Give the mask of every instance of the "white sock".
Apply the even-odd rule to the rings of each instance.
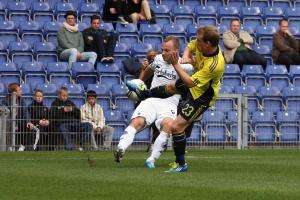
[[[118,148],[123,150],[124,151],[133,143],[134,139],[134,137],[137,131],[134,127],[130,126],[129,126],[124,130],[124,134],[120,137],[119,145],[118,143]]]
[[[147,160],[147,162],[155,162],[155,159],[158,159],[162,153],[166,144],[167,144],[168,135],[169,134],[163,131],[161,131],[159,135],[156,139],[154,143],[153,148],[151,155]]]

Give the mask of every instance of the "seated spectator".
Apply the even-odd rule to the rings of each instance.
[[[96,102],[96,98],[97,96],[95,91],[91,90],[87,92],[87,98],[86,102],[81,108],[81,121],[85,123],[90,123],[93,127],[93,129],[91,137],[92,145],[94,149],[94,150],[98,150],[98,146],[96,140],[95,141],[95,136],[99,135],[101,139],[103,142],[103,149],[106,150],[111,148],[111,144],[114,131],[115,130],[111,127],[105,124],[105,120],[102,107],[98,104]]]
[[[75,23],[77,16],[75,11],[68,11],[65,16],[66,21],[63,24],[63,26],[59,31],[57,35],[58,45],[58,50],[59,58],[62,60],[68,61],[69,63],[69,67],[71,67],[72,63],[78,61],[87,61],[93,64],[94,65],[96,61],[98,55],[94,52],[84,52],[84,43],[82,34],[78,29],[78,25],[76,24]]]
[[[154,22],[153,13],[152,14],[151,11],[149,4],[147,0],[128,0],[127,3],[128,14],[133,24],[137,25],[140,20],[146,20],[151,22],[152,23],[156,23]]]
[[[124,19],[124,15],[126,14],[126,9],[124,9],[126,5],[125,1],[123,0],[105,0],[105,2],[103,8],[103,20],[106,21],[117,21],[124,25],[129,23]]]
[[[69,101],[68,93],[68,89],[65,87],[61,87],[58,94],[58,98],[54,100],[51,106],[50,112],[51,120],[50,122],[54,124],[58,127],[60,131],[63,135],[64,143],[66,150],[70,150],[74,149],[74,145],[72,144],[71,137],[71,133],[77,133],[81,134],[80,137],[80,145],[85,145],[90,134],[92,130],[92,125],[89,123],[82,123],[80,119],[80,111],[70,99]],[[82,147],[79,147],[79,150],[82,150]]]
[[[290,65],[296,64],[300,64],[299,44],[295,38],[290,32],[288,28],[288,21],[284,19],[283,19],[279,21],[279,30],[275,34],[273,37],[273,45],[272,54],[273,62],[277,64],[281,64],[286,65],[287,69],[289,70]]]
[[[113,55],[115,46],[118,39],[118,35],[114,33],[109,33],[105,30],[99,29],[101,21],[101,20],[100,16],[94,15],[91,18],[91,27],[86,29],[83,31],[84,45],[84,50],[89,52],[92,51],[97,53],[97,59],[104,63],[112,63],[114,60]]]
[[[29,107],[29,111],[32,122],[35,126],[39,128],[40,132],[40,135],[39,146],[47,146],[48,149],[49,147],[49,146],[52,142],[49,141],[50,135],[48,135],[49,131],[49,111],[48,107],[44,106],[43,102],[44,96],[42,91],[40,90],[36,90],[33,98],[34,98],[33,102],[27,107]]]
[[[31,122],[30,115],[28,111],[28,109],[24,101],[21,96],[22,92],[20,85],[17,83],[12,83],[8,85],[8,94],[6,100],[4,101],[2,105],[7,105],[10,111],[10,120],[9,118],[10,123],[8,123],[8,128],[9,132],[16,133],[15,145],[19,145],[19,147],[18,151],[23,151],[31,145],[33,145],[34,141],[34,136],[32,132],[31,131],[33,130],[34,126]],[[15,121],[15,127],[12,127],[13,123],[12,123],[14,119]],[[13,102],[14,98],[13,95],[17,95],[16,96],[15,102]],[[12,107],[12,106],[16,106],[17,107]]]
[[[259,54],[253,50],[252,50],[251,46],[254,42],[253,38],[252,38],[248,32],[241,30],[240,29],[240,21],[237,19],[233,19],[230,24],[230,30],[225,32],[223,35],[224,49],[224,55],[226,63],[229,63],[238,64],[241,70],[243,65],[245,64],[262,65],[264,69],[265,68],[267,64],[267,62],[265,58],[264,58]]]

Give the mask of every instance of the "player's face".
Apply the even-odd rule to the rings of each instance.
[[[205,43],[203,39],[203,34],[198,34],[197,37],[197,46],[198,50],[202,52],[206,52],[208,47],[209,47],[209,44]]]
[[[43,100],[43,94],[40,92],[36,92],[36,93],[34,97],[35,101],[39,103],[41,103]]]
[[[64,102],[67,101],[68,97],[68,92],[64,90],[61,90],[59,95],[59,99]]]
[[[68,25],[73,26],[75,25],[75,16],[71,15],[69,15],[66,17],[66,21]]]
[[[235,33],[239,33],[240,29],[240,22],[238,21],[232,21],[231,26],[230,24],[230,28],[231,32]]]
[[[92,29],[94,30],[98,30],[100,26],[100,20],[98,19],[94,19],[91,24]]]
[[[96,99],[97,98],[93,97],[89,96],[88,98],[87,96],[87,102],[91,105],[95,105]]]
[[[170,53],[173,53],[171,52],[175,51],[174,46],[172,41],[171,40],[167,42],[163,42],[161,47],[162,51],[162,56],[164,60],[164,61],[168,62],[169,57]]]

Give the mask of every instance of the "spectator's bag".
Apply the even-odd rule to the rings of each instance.
[[[128,73],[132,75],[139,75],[140,73],[141,68],[141,64],[137,58],[129,58],[122,60],[122,63],[127,74]]]

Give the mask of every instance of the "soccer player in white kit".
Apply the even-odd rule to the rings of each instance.
[[[177,115],[177,107],[180,99],[180,95],[176,94],[172,96],[164,99],[158,98],[149,98],[141,102],[134,112],[131,119],[130,125],[124,130],[124,134],[120,137],[120,141],[114,154],[116,162],[120,162],[126,150],[133,142],[135,134],[142,130],[145,126],[149,126],[154,122],[160,133],[154,143],[151,155],[146,161],[145,166],[149,168],[155,168],[154,161],[159,158],[167,142],[168,136],[171,131],[166,126],[175,119]],[[164,40],[161,46],[162,54],[157,55],[152,63],[147,67],[145,71],[140,77],[144,81],[154,73],[154,76],[151,84],[151,88],[166,84],[175,81],[179,78],[173,66],[169,63],[170,52],[179,51],[179,40],[173,36],[167,36]],[[181,65],[187,73],[192,74],[193,70],[193,66],[189,64],[183,64]]]

